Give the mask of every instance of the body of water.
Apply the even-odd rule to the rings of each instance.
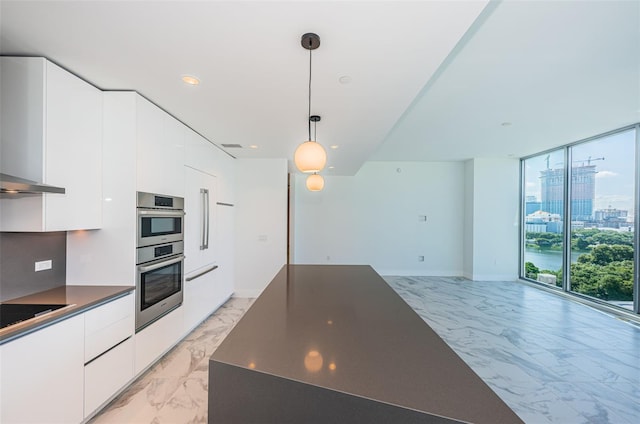
[[[525,262],[531,262],[541,270],[546,269],[556,271],[560,269],[562,265],[562,251],[546,250],[541,250],[533,248],[525,248],[524,259]],[[571,261],[576,262],[578,257],[584,252],[571,252]]]

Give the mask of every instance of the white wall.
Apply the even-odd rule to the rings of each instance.
[[[470,262],[465,260],[465,277],[475,280],[513,280],[518,278],[518,266],[519,220],[518,216],[519,194],[519,161],[515,159],[474,159],[465,163],[466,177],[466,184],[473,184],[473,188],[465,187],[467,193],[473,193],[472,206],[467,205],[467,213],[472,213],[472,227],[465,229],[465,241],[472,245],[472,258]],[[465,244],[465,257],[468,253],[469,246]]]
[[[459,276],[463,271],[464,162],[369,162],[353,177],[325,177],[325,189],[321,192],[308,192],[304,182],[306,176],[296,173],[293,198],[295,212],[293,225],[292,262],[302,264],[370,264],[382,275],[436,275]],[[419,215],[427,216],[427,222],[419,222]],[[424,256],[424,262],[418,262],[418,256]]]
[[[286,262],[287,230],[287,159],[238,159],[236,165],[235,226],[236,230],[235,253],[235,296],[244,297],[255,297],[262,291]]]

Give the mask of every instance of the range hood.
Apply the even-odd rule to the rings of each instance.
[[[50,193],[65,194],[65,188],[48,185],[2,173],[0,173],[0,194],[31,194]]]

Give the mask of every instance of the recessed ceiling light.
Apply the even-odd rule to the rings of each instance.
[[[199,85],[200,81],[197,77],[189,75],[183,75],[181,78],[184,83],[189,85],[193,85],[194,86]]]
[[[339,147],[339,145],[331,145],[330,148],[335,150],[336,149],[340,148]]]
[[[346,75],[339,77],[338,81],[342,84],[347,84],[351,83],[352,79],[350,76]]]
[[[254,149],[258,149],[259,146],[257,145],[250,145],[249,148]]]
[[[329,166],[328,169],[333,169],[336,167],[332,166]]]
[[[505,127],[510,126],[513,124],[510,122],[503,122],[502,121],[501,126]]]

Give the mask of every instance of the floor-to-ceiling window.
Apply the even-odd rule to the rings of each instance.
[[[564,207],[564,150],[560,149],[523,160],[524,200],[523,210],[524,224],[524,242],[523,251],[524,271],[523,275],[528,278],[558,287],[562,287],[563,241],[563,231],[562,218]]]
[[[638,202],[638,152],[638,125],[523,159],[522,164],[522,236],[521,277],[601,301],[639,313],[637,272],[638,255],[635,250],[637,227],[636,213]]]

